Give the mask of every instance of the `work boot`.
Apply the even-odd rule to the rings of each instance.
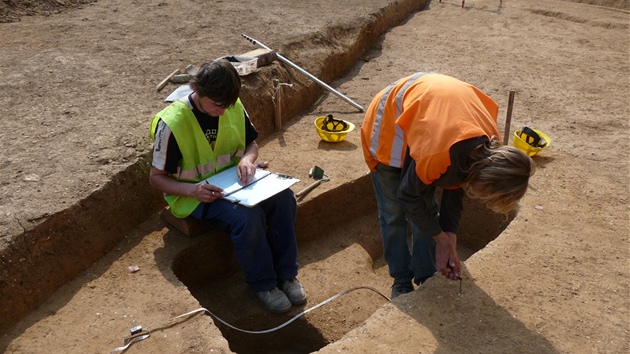
[[[391,297],[392,300],[397,297],[403,294],[405,294],[413,291],[414,289],[412,282],[410,281],[402,282],[404,281],[395,281],[393,285],[392,284]]]
[[[284,292],[289,300],[293,305],[302,305],[306,303],[307,297],[306,293],[303,287],[296,278],[292,278],[294,279],[280,281],[279,285],[280,289]]]
[[[283,291],[282,291],[276,287],[274,289],[267,291],[256,292],[255,294],[258,300],[262,307],[271,312],[276,313],[285,313],[291,309],[291,303]]]

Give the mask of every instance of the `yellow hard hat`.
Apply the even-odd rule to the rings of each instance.
[[[351,132],[355,127],[353,123],[340,119],[336,119],[330,114],[328,115],[319,117],[315,119],[314,124],[319,135],[322,140],[329,142],[339,142],[344,140],[349,132]]]
[[[550,144],[551,140],[548,135],[539,130],[530,128],[526,126],[521,129],[522,130],[517,130],[514,134],[513,145],[520,150],[530,156],[534,156],[539,152],[547,148]]]

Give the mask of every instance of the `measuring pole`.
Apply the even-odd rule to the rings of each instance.
[[[349,99],[349,98],[342,94],[325,83],[303,69],[276,52],[277,58],[298,71],[311,79],[334,94],[341,98],[352,105],[356,108],[361,112],[365,112],[364,111],[363,107]],[[244,34],[242,34],[243,37],[254,44],[268,50],[274,51],[268,47],[257,40],[250,37]]]

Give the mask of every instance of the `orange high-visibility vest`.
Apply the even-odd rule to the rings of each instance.
[[[449,151],[452,145],[460,141],[481,136],[501,138],[497,126],[498,105],[489,97],[472,85],[448,76],[434,73],[416,73],[395,82],[376,95],[366,112],[361,131],[362,144],[364,157],[371,171],[375,171],[375,167],[379,162],[394,167],[402,168],[407,147],[409,147],[411,156],[416,163],[416,172],[421,181],[428,185],[440,178],[451,164]]]

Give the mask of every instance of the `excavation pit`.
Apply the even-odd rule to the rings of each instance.
[[[295,307],[287,314],[271,314],[259,307],[254,296],[243,282],[243,277],[234,254],[228,235],[215,231],[200,236],[197,243],[179,253],[173,262],[173,271],[205,309],[235,353],[308,353],[316,351],[339,339],[362,323],[387,301],[382,295],[389,297],[391,282],[383,257],[375,199],[369,175],[321,194],[300,205],[298,211],[297,230],[299,246],[300,280],[305,287],[309,296],[307,304],[301,307]],[[505,218],[470,200],[465,200],[459,235],[458,250],[463,261],[496,238],[514,217]],[[300,313],[356,286],[357,288],[295,319]]]

